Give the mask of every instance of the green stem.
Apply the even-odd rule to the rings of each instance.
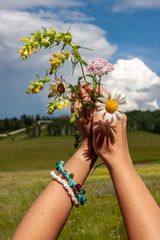
[[[86,84],[90,97],[91,95],[91,93],[88,86],[85,74],[84,73],[83,66],[81,62],[80,61],[81,71],[82,69],[82,74]]]
[[[99,83],[98,92],[100,96],[100,90],[101,80],[101,76],[99,79]]]

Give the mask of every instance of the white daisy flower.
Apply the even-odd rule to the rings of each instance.
[[[71,91],[65,83],[65,79],[62,78],[62,76],[59,78],[55,77],[52,81],[52,84],[50,84],[49,91],[49,97],[55,97],[55,99],[61,97],[65,97],[65,98],[69,97],[66,95],[72,92]]]
[[[121,105],[126,104],[126,97],[121,97],[121,94],[115,93],[112,97],[111,93],[108,93],[108,96],[106,93],[102,92],[102,97],[98,98],[99,101],[96,103],[98,114],[103,115],[104,115],[104,122],[108,121],[110,123],[112,121],[114,121],[116,125],[118,118],[118,120],[123,117],[123,113],[126,111],[121,107]]]

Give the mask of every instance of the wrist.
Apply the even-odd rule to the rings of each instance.
[[[129,168],[134,166],[133,165],[130,155],[126,154],[128,155],[115,155],[110,157],[109,158],[107,154],[103,156],[102,159],[107,167],[110,173],[111,172],[121,168],[123,169],[123,168],[125,169],[129,167]]]
[[[89,143],[92,142],[88,140],[90,139],[85,139],[81,141],[81,144],[78,150],[79,151],[84,152],[84,154],[86,157],[87,155],[89,159],[90,157],[93,161],[96,160],[97,160],[98,156],[95,152],[92,144]]]

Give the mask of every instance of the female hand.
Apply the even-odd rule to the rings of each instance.
[[[72,98],[77,100],[72,103],[71,111],[72,113],[76,111],[77,113],[78,111],[80,115],[78,119],[78,117],[76,117],[76,125],[80,135],[81,141],[81,145],[85,144],[86,146],[87,144],[88,149],[92,149],[93,150],[92,140],[93,136],[92,131],[92,126],[93,108],[88,107],[82,108],[83,103],[90,101],[91,101],[91,99],[88,93],[88,89],[86,85],[84,84],[82,84],[80,90],[79,88],[78,95],[78,96],[75,93],[72,94]],[[78,101],[78,97],[82,100],[82,102]],[[90,90],[91,91],[92,91],[91,87]]]
[[[129,160],[131,162],[130,156],[129,154],[127,138],[126,132],[127,118],[124,114],[123,118],[117,121],[116,125],[113,121],[112,123],[108,123],[108,122],[104,123],[103,119],[103,115],[99,115],[95,108],[93,115],[93,128],[92,126],[93,134],[93,143],[94,149],[97,155],[101,157],[108,167],[114,166],[114,165],[119,163],[119,161],[124,161],[124,162]],[[101,93],[102,91],[108,94],[106,90],[102,88],[101,89]]]

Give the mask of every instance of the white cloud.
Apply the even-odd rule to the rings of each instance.
[[[148,105],[152,106],[156,109],[159,109],[159,105],[158,104],[157,99],[155,99],[151,102],[148,102]]]
[[[44,0],[29,0],[25,1],[19,0],[11,0],[13,1],[7,0],[1,0],[1,9],[13,10],[30,8],[39,7],[51,8],[54,7],[64,7],[62,8],[71,7],[78,7],[82,5],[83,4],[79,1],[75,0]]]
[[[112,7],[113,12],[123,12],[135,10],[140,9],[149,9],[147,10],[154,9],[159,9],[160,7],[160,1],[158,0],[132,0],[134,1],[128,0],[118,0],[114,2],[111,3],[113,4]]]
[[[160,77],[155,73],[148,67],[147,67],[143,61],[137,58],[132,58],[134,59],[119,59],[115,65],[115,69],[112,73],[108,75],[107,80],[103,81],[105,82],[105,87],[111,91],[119,91],[126,95],[128,102],[127,106],[127,110],[138,109],[157,109],[157,105],[155,105],[156,98],[157,100],[158,98],[158,93],[160,89]],[[153,103],[154,100],[154,104],[150,104]]]
[[[0,62],[1,80],[0,78],[1,83],[0,94],[4,101],[0,103],[0,108],[5,109],[4,114],[6,115],[8,110],[9,116],[14,116],[14,113],[20,112],[24,113],[25,111],[31,112],[33,107],[33,101],[35,102],[34,106],[39,103],[42,107],[45,114],[46,110],[46,105],[48,101],[45,96],[45,90],[43,94],[38,94],[34,97],[26,96],[25,92],[30,80],[35,80],[35,73],[43,77],[47,69],[50,65],[49,59],[55,50],[42,50],[36,54],[33,54],[26,62],[22,61],[18,52],[23,44],[20,40],[21,37],[28,37],[30,33],[34,32],[42,26],[47,28],[54,27],[58,31],[66,32],[70,26],[73,37],[73,42],[82,46],[94,49],[94,51],[80,50],[85,60],[89,61],[96,57],[100,57],[107,58],[112,56],[117,49],[117,45],[109,43],[106,38],[106,32],[100,28],[92,24],[82,23],[65,23],[59,19],[56,15],[46,18],[42,18],[43,12],[34,13],[17,11],[10,12],[6,10],[0,10],[0,25],[1,45],[0,49],[1,57]],[[63,68],[63,75],[69,79],[75,79],[80,73],[79,68],[75,72],[75,77],[71,77],[71,66]],[[14,106],[8,109],[5,105],[10,103]],[[14,101],[9,102],[11,97]],[[40,107],[38,105],[37,112]],[[19,107],[17,109],[17,102]]]

